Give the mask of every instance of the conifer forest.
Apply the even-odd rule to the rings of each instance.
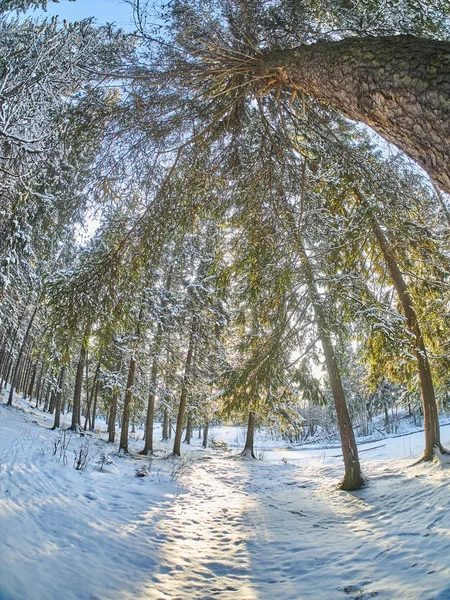
[[[0,0],[0,600],[450,600],[450,0],[61,0]]]

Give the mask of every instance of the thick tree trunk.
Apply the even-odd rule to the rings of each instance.
[[[83,379],[84,370],[91,328],[91,324],[88,323],[82,340],[79,358],[77,366],[75,385],[73,400],[71,430],[77,430],[77,428],[81,427],[81,399]]]
[[[406,35],[399,36],[351,38],[333,42],[324,41],[291,49],[271,52],[254,62],[249,69],[258,77],[264,75],[282,85],[302,92],[341,112],[346,116],[369,125],[387,140],[393,143],[416,161],[443,190],[450,192],[450,43]]]
[[[130,359],[125,396],[123,411],[121,433],[119,446],[119,450],[123,450],[124,452],[128,452],[128,435],[130,415],[131,404],[133,396],[134,381],[136,365],[136,359],[134,354]]]
[[[254,442],[255,422],[256,418],[255,411],[251,410],[249,412],[247,429],[245,445],[243,450],[241,454],[243,456],[250,456],[255,459],[256,459],[254,452]]]
[[[181,456],[181,443],[183,424],[187,401],[188,392],[195,341],[198,317],[193,314],[188,349],[186,357],[180,399],[173,449],[173,455],[177,456]]]
[[[390,249],[388,239],[374,217],[372,223],[374,233],[384,258],[392,281],[407,321],[408,328],[414,337],[414,351],[417,361],[418,373],[424,417],[425,448],[421,459],[426,461],[433,460],[434,454],[434,447],[437,446],[443,451],[440,441],[440,429],[438,412],[430,366],[425,345],[412,298],[408,291],[407,286],[396,260]]]
[[[308,287],[317,325],[318,335],[323,349],[327,371],[335,405],[345,469],[344,477],[340,484],[341,489],[348,491],[360,489],[364,483],[362,476],[357,447],[344,393],[338,365],[330,335],[325,314],[317,289],[311,265],[301,242],[298,242],[299,254],[305,271],[306,281]]]

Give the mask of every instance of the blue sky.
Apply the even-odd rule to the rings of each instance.
[[[76,0],[76,2],[71,2],[64,0],[61,3],[49,2],[46,11],[40,10],[30,11],[26,14],[33,16],[57,16],[68,21],[75,21],[90,17],[95,17],[99,24],[108,23],[114,23],[119,27],[128,31],[134,30],[132,10],[130,6],[124,2],[117,0]]]

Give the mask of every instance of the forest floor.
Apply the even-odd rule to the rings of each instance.
[[[422,449],[423,434],[417,433],[362,447],[361,459],[368,484],[355,494],[338,491],[336,485],[342,475],[342,461],[336,449],[265,449],[263,461],[241,459],[223,450],[203,450],[197,445],[187,446],[184,460],[168,457],[169,447],[159,443],[157,455],[152,462],[138,455],[118,456],[98,433],[89,438],[89,462],[84,470],[73,469],[74,451],[87,444],[87,438],[75,435],[71,437],[64,461],[61,447],[62,433],[49,430],[53,418],[20,401],[11,409],[0,403],[0,600],[214,600],[332,600],[341,598],[391,600],[450,600],[450,471],[435,463],[411,466]],[[114,462],[99,470],[101,456],[108,453]],[[135,471],[146,465],[151,471],[146,477],[136,477]],[[442,427],[442,439],[450,444],[450,426]]]

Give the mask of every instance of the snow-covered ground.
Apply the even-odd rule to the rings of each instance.
[[[72,468],[74,453],[87,439],[73,436],[67,449],[67,465],[53,449],[62,434],[49,430],[53,418],[19,401],[16,409],[0,404],[0,600],[177,600],[303,600],[332,600],[342,598],[401,600],[450,600],[450,471],[434,464],[411,466],[423,447],[423,432],[361,446],[361,459],[368,482],[364,489],[352,494],[337,491],[336,485],[343,473],[339,448],[322,449],[310,446],[299,449],[271,448],[267,440],[260,443],[263,461],[242,460],[223,450],[202,451],[195,437],[191,448],[185,445],[187,460],[165,458],[171,447],[159,442],[157,456],[153,461],[139,456],[113,456],[114,462],[100,472],[96,465],[102,453],[112,451],[99,434],[89,439],[89,463],[83,472]],[[242,431],[236,428],[216,428],[212,435],[233,444],[242,442]],[[151,468],[150,475],[138,479],[134,472],[145,464]],[[442,427],[442,437],[450,446],[450,426]],[[137,440],[134,447],[140,450],[143,440]]]

